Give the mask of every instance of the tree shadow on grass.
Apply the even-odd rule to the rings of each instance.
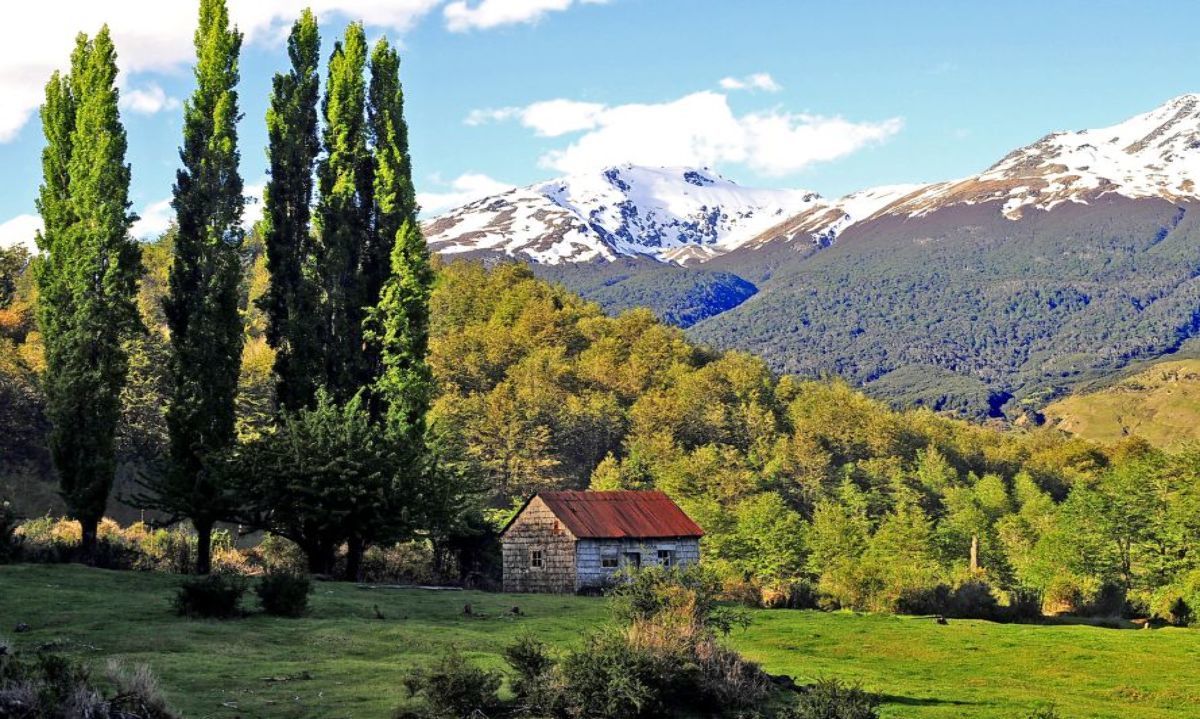
[[[886,704],[893,704],[905,706],[968,706],[977,704],[977,702],[934,698],[928,697],[916,697],[888,694],[875,694],[874,696],[882,702]]]

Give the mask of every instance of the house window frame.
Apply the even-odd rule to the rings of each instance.
[[[543,550],[539,549],[530,550],[530,556],[529,565],[531,569],[540,569],[544,568],[544,557]]]
[[[601,553],[601,569],[618,569],[620,566],[620,555],[617,553]]]
[[[671,549],[657,549],[657,558],[659,565],[665,568],[670,568],[675,566],[675,550]]]

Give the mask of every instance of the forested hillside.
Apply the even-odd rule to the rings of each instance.
[[[737,253],[711,262],[709,267],[734,272],[756,284],[761,292],[739,307],[696,325],[690,334],[698,340],[761,354],[775,370],[812,376],[831,371],[900,406],[916,402],[977,417],[1004,415],[1013,418],[1078,384],[1117,373],[1131,361],[1155,358],[1174,350],[1199,330],[1196,309],[1200,304],[1200,227],[1190,204],[1109,199],[1090,205],[1065,205],[1051,212],[1029,211],[1016,222],[1002,217],[994,204],[954,208],[915,220],[884,219],[851,228],[832,246],[799,261],[785,262],[763,272],[752,253]]]
[[[498,520],[531,491],[553,488],[661,488],[675,498],[706,529],[705,554],[728,580],[772,601],[893,610],[945,607],[949,597],[982,604],[1032,591],[1048,608],[1105,611],[1126,600],[1166,616],[1176,598],[1194,602],[1200,557],[1200,491],[1192,480],[1200,462],[1194,455],[1164,455],[1135,440],[1106,448],[1050,430],[1005,430],[942,417],[927,408],[897,412],[842,383],[777,377],[763,360],[747,354],[705,350],[643,309],[608,317],[599,306],[538,279],[522,264],[502,264],[491,269],[465,262],[441,266],[433,298],[430,363],[439,389],[429,417],[442,459],[474,482]],[[52,491],[39,440],[39,398],[36,386],[37,335],[18,321],[27,300],[20,291],[5,313],[5,487],[23,506],[40,513]],[[243,295],[248,329],[237,420],[243,437],[262,431],[271,412],[270,350],[261,342],[261,319],[253,301],[263,285],[262,260],[251,237]],[[161,439],[160,325],[154,324],[148,337],[138,342],[121,430],[123,458],[133,464]],[[145,247],[149,272],[140,305],[152,324],[162,270],[155,260],[171,239]],[[971,541],[977,544],[977,568],[971,569]]]

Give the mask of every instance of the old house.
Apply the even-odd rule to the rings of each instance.
[[[698,562],[700,557],[699,541],[704,532],[667,495],[657,491],[561,491],[539,493],[528,500],[504,529],[501,536],[503,560],[503,587],[505,592],[537,592],[568,593],[602,585],[615,574],[628,567],[685,565]]]

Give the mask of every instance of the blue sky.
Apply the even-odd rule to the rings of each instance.
[[[926,0],[810,2],[792,0],[316,0],[326,56],[349,18],[366,18],[370,38],[386,35],[400,42],[417,184],[425,205],[432,210],[498,188],[626,161],[660,164],[707,164],[744,185],[809,188],[832,197],[871,185],[940,180],[970,174],[1052,130],[1105,126],[1200,87],[1199,3],[1098,0],[1021,0],[999,3]],[[45,0],[7,10],[0,39],[0,242],[12,242],[32,231],[42,135],[33,108],[49,70],[65,64],[72,34],[110,21],[121,54],[135,209],[146,218],[139,232],[154,232],[170,219],[167,207],[182,127],[179,103],[191,90],[189,39],[195,10],[189,0]],[[230,0],[231,11],[248,35],[241,72],[243,175],[252,188],[265,180],[264,115],[271,75],[285,65],[282,32],[305,3],[285,0]]]

